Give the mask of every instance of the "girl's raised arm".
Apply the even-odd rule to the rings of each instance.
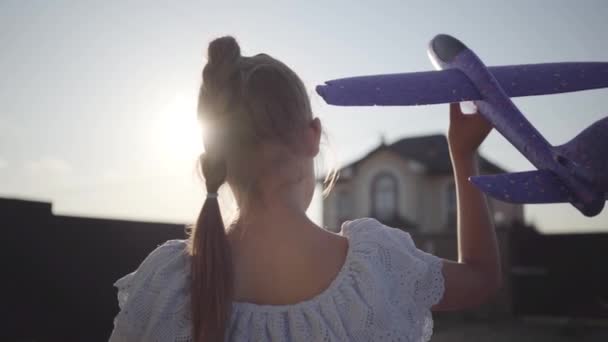
[[[477,149],[493,128],[481,114],[463,114],[458,103],[450,104],[450,125],[448,133],[448,138],[457,194],[458,221],[458,261],[444,260],[443,271],[445,290],[442,300],[434,306],[432,310],[449,310],[462,309],[476,306],[482,303],[500,288],[502,281],[500,260],[495,231],[484,194],[475,188],[468,178],[478,174]]]

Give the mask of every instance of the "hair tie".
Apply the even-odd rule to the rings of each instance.
[[[216,192],[210,192],[212,193],[207,193],[206,199],[207,198],[218,198],[218,193]]]

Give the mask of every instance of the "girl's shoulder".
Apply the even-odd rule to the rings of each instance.
[[[440,301],[444,288],[442,271],[443,259],[419,249],[416,245],[411,235],[403,229],[388,226],[372,218],[363,218],[345,222],[342,226],[341,234],[347,236],[351,242],[354,253],[374,264],[383,272],[380,276],[393,280],[398,280],[400,285],[415,281],[415,288],[405,288],[404,293],[416,296],[420,294],[410,291],[422,286],[426,292],[424,298],[416,298],[416,300],[423,299],[423,301],[418,303],[424,307],[429,307]],[[407,282],[400,281],[407,277]]]
[[[118,286],[123,283],[127,283],[132,277],[142,277],[158,270],[159,267],[166,268],[175,268],[183,265],[184,261],[183,259],[188,255],[187,247],[188,245],[186,240],[168,240],[154,249],[153,251],[149,253],[136,270],[120,279],[114,284]]]
[[[347,237],[352,244],[362,244],[371,249],[383,249],[400,254],[407,252],[412,252],[416,254],[423,251],[418,250],[410,234],[404,230],[384,225],[379,221],[373,218],[362,218],[354,220],[343,222],[340,234]],[[426,257],[426,255],[421,256]]]
[[[187,293],[190,275],[188,245],[186,240],[170,240],[159,246],[148,255],[136,270],[117,280],[114,285],[118,290],[117,296],[120,310],[114,321],[114,329],[111,336],[110,341],[141,341],[154,340],[158,333],[167,334],[171,336],[189,338],[190,334],[189,322],[190,310],[190,305]],[[162,322],[167,319],[166,314],[171,313],[173,324],[163,324]]]
[[[434,255],[418,249],[411,235],[405,230],[385,225],[373,218],[362,218],[351,221],[346,221],[342,226],[341,234],[347,237],[356,250],[360,252],[359,254],[372,255],[376,256],[380,261],[385,263],[386,270],[390,272],[390,267],[393,262],[404,265],[407,267],[416,265],[437,268],[442,266],[442,259]],[[391,264],[388,264],[386,258],[390,258]]]
[[[186,240],[169,240],[156,248],[147,256],[136,270],[124,276],[116,281],[113,285],[118,289],[119,295],[119,306],[121,310],[127,301],[130,294],[141,289],[145,286],[163,287],[173,280],[176,275],[182,274],[186,275],[188,268],[188,253]]]

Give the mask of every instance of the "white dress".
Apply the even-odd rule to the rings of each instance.
[[[385,226],[373,219],[366,218],[347,222],[342,226],[341,234],[349,239],[349,247],[344,265],[328,288],[311,299],[291,305],[261,305],[233,301],[231,318],[227,324],[226,341],[428,341],[432,334],[433,321],[430,308],[440,300],[444,291],[441,259],[416,248],[409,234],[401,230]],[[109,341],[138,341],[191,342],[189,257],[184,240],[171,240],[160,246],[147,257],[136,271],[125,276],[116,282],[120,311],[114,321],[114,329]]]

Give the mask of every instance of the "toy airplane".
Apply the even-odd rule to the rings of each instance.
[[[438,71],[354,77],[329,81],[315,88],[328,104],[347,106],[367,106],[374,105],[397,106],[431,104],[466,101],[473,101],[484,117],[539,170],[533,171],[477,176],[469,178],[480,190],[497,199],[513,203],[556,203],[569,202],[586,216],[594,216],[601,212],[608,196],[608,117],[597,121],[566,144],[553,146],[538,132],[511,101],[509,97],[550,94],[608,87],[608,63],[558,63],[486,67],[478,57],[460,41],[448,35],[438,35],[430,43],[428,54]]]

